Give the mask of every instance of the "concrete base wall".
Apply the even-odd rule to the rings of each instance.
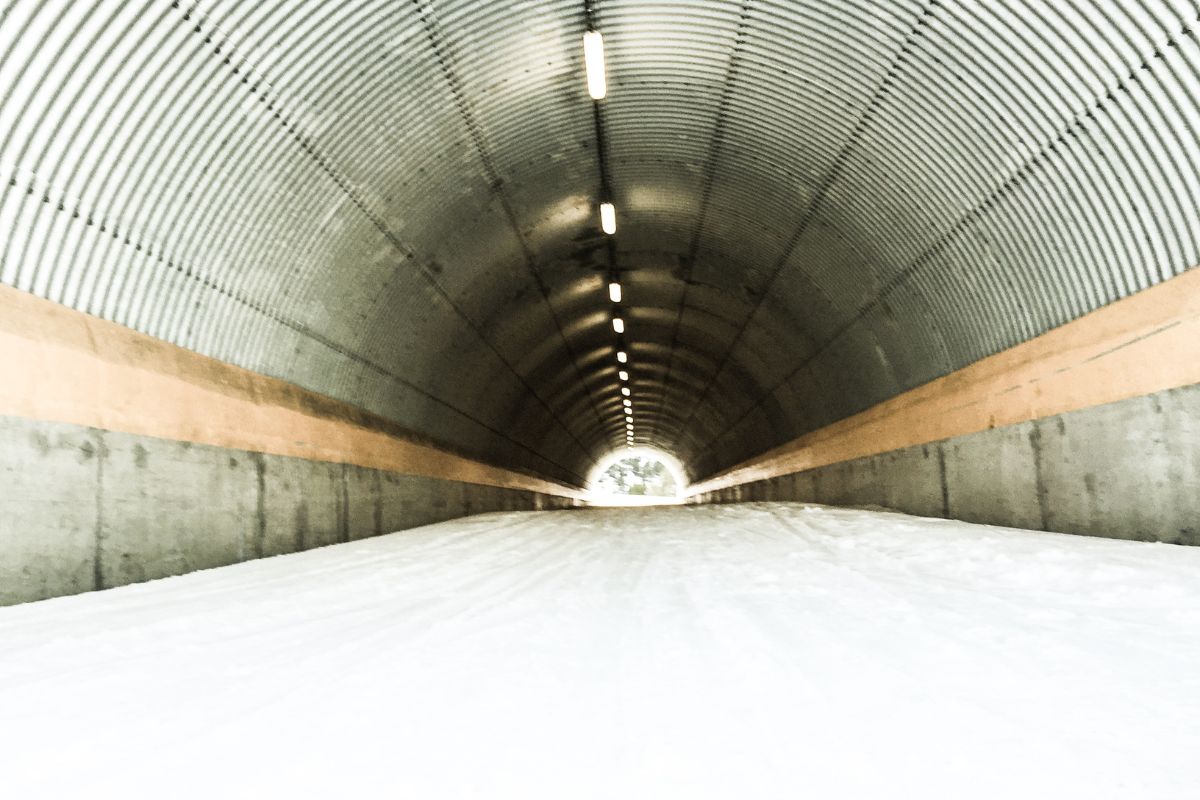
[[[479,512],[569,507],[574,501],[543,494],[406,475],[352,466],[213,447],[0,415],[0,606],[105,588],[397,531]]]
[[[796,500],[835,505],[878,505],[913,514],[1005,526],[1116,538],[1200,545],[1200,386],[1192,386],[833,465],[701,495],[694,502],[735,502],[755,500]]]

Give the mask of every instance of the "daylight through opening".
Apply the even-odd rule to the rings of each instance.
[[[592,503],[607,505],[619,505],[666,504],[682,502],[682,494],[688,483],[685,473],[677,460],[666,454],[651,448],[626,448],[609,455],[598,463],[589,480],[589,488]]]

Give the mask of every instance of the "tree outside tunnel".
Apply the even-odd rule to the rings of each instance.
[[[678,487],[673,477],[661,461],[635,456],[613,463],[602,475],[598,484],[598,488],[614,494],[641,496],[672,497],[678,493]]]
[[[592,502],[602,505],[679,503],[688,482],[679,463],[669,455],[651,448],[638,447],[619,450],[602,459],[592,473],[588,484]]]

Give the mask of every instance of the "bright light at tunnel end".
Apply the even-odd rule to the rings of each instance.
[[[683,503],[689,481],[681,463],[674,457],[656,448],[635,444],[631,439],[627,439],[626,444],[608,453],[599,460],[589,473],[587,483],[589,504],[600,506],[656,505],[678,505]],[[638,457],[661,462],[674,480],[677,492],[674,496],[652,497],[608,494],[597,490],[598,482],[606,470],[615,463],[637,456]]]

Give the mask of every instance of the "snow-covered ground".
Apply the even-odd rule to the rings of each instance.
[[[777,504],[488,515],[369,540],[105,592],[0,609],[0,797],[405,798],[1195,798],[1200,796],[1200,549],[1030,533],[879,513]]]

